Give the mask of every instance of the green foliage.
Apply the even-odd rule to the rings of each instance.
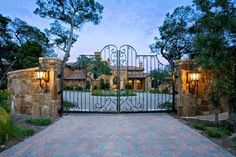
[[[152,88],[153,88],[157,89],[161,83],[163,83],[166,79],[166,78],[170,76],[169,72],[167,71],[163,71],[156,69],[154,71],[153,69],[150,73],[151,78],[152,76]],[[161,91],[164,92],[169,93],[167,92],[169,91],[164,90],[166,91]]]
[[[227,136],[228,136],[232,133],[231,132],[229,129],[225,128],[220,128],[214,127],[214,123],[212,122],[204,121],[206,122],[198,122],[193,124],[193,128],[204,131],[205,132],[209,135],[208,136],[212,137],[221,138]]]
[[[0,107],[0,145],[3,144],[4,144],[8,141],[14,138],[22,138],[27,137],[33,135],[34,131],[33,129],[29,128],[24,128],[16,125],[10,118],[8,114],[4,109]]]
[[[0,107],[4,108],[7,113],[10,113],[11,109],[11,106],[9,98],[9,93],[5,90],[0,90]]]
[[[168,110],[171,110],[173,107],[173,103],[169,101],[167,101],[163,103],[159,106],[163,106],[161,107]]]
[[[96,56],[92,59],[91,64],[91,70],[92,74],[96,75],[97,77],[101,75],[102,74],[111,75],[111,69],[108,64],[105,63],[100,56]]]
[[[75,104],[67,100],[64,100],[63,103],[63,107],[67,110],[74,108],[75,108]]]
[[[125,89],[128,90],[132,89],[132,84],[128,83],[125,84]]]
[[[90,63],[91,65],[91,61],[92,59],[87,56],[83,55],[80,55],[77,59],[75,66],[76,69],[80,69],[81,70],[89,68]]]
[[[219,94],[222,97],[228,99],[229,108],[231,113],[236,111],[236,63],[235,65],[236,55],[235,51],[236,49],[236,36],[235,32],[236,28],[235,4],[234,0],[194,0],[191,8],[190,6],[176,8],[172,14],[168,13],[161,27],[159,28],[160,36],[155,38],[155,43],[149,46],[153,52],[160,54],[169,62],[173,71],[174,60],[179,59],[185,54],[189,54],[189,57],[196,60],[199,66],[212,72],[213,80],[211,81],[214,88]]]
[[[150,72],[150,74],[152,78],[161,82],[163,82],[168,75],[168,73],[164,71],[161,71],[157,69],[153,70]]]
[[[161,93],[165,93],[166,94],[170,93],[170,91],[167,87],[163,89],[162,89]]]
[[[6,142],[10,137],[11,135],[11,131],[9,129],[10,122],[10,118],[6,111],[2,108],[0,106],[0,144],[2,144]]]
[[[207,127],[206,130],[206,131],[208,135],[208,136],[217,138],[221,138],[231,134],[231,133],[228,129],[211,127]]]
[[[80,29],[82,25],[86,22],[91,22],[95,24],[99,23],[101,19],[101,14],[103,10],[103,6],[93,0],[74,0],[68,1],[48,0],[37,0],[36,4],[37,4],[38,8],[33,12],[43,18],[45,18],[46,17],[57,20],[66,24],[71,24],[78,29]],[[73,8],[73,15],[71,12]]]
[[[75,86],[71,87],[68,86],[64,87],[64,90],[69,90],[82,91],[83,89],[83,88],[79,86]]]
[[[194,35],[190,33],[190,30],[193,25],[193,21],[195,17],[194,11],[190,6],[182,7],[184,6],[176,8],[172,14],[167,13],[164,21],[162,25],[162,26],[159,27],[160,37],[156,37],[154,38],[155,42],[151,45],[150,46],[151,51],[155,53],[160,54],[168,61],[171,67],[172,71],[174,67],[174,60],[180,59],[184,54],[187,54],[193,52],[192,40],[194,36]]]
[[[31,128],[26,128],[18,126],[12,123],[11,129],[14,133],[16,138],[22,138],[32,136],[34,134],[34,130]]]
[[[36,42],[29,41],[22,45],[18,50],[16,54],[17,62],[14,67],[18,69],[20,69],[34,67],[38,66],[38,58],[42,56],[42,46],[40,45]]]
[[[155,90],[149,90],[149,93],[160,93],[162,92],[158,89],[153,89]]]
[[[51,124],[52,122],[53,121],[49,118],[33,118],[35,119],[29,118],[31,119],[26,119],[25,122],[31,124],[39,126],[46,126]]]
[[[236,47],[235,38],[236,38],[235,31],[236,26],[235,19],[235,6],[233,0],[221,1],[217,0],[213,1],[207,0],[194,0],[194,4],[198,10],[200,15],[196,22],[195,30],[196,38],[192,41],[194,41],[194,46],[197,50],[196,59],[201,66],[207,69],[211,70],[213,78],[212,82],[213,90],[212,102],[216,108],[219,104],[220,97],[224,97],[228,98],[229,107],[231,111],[236,111],[235,103],[236,97],[236,73],[235,71],[236,67],[235,63],[236,57],[235,49]],[[217,95],[213,93],[217,93],[218,97]]]
[[[195,123],[193,126],[193,128],[204,131],[206,130],[208,126],[206,124],[200,123]]]
[[[117,95],[116,91],[104,90],[93,90],[92,95],[95,96],[117,96]],[[136,96],[136,93],[134,91],[128,90],[124,90],[126,91],[121,91],[121,94],[119,95],[124,96]]]
[[[96,79],[103,74],[107,75],[111,75],[111,69],[107,63],[101,60],[103,59],[99,56],[88,57],[83,55],[82,55],[77,59],[76,63],[75,68],[78,69],[82,70],[86,75],[86,76],[90,78],[92,77],[90,75],[94,74],[94,79]],[[102,86],[102,88],[104,84],[104,89],[106,85],[106,87],[107,89],[108,85],[106,81]]]
[[[106,83],[103,78],[102,80],[101,78],[100,83],[100,89],[105,90],[111,89],[110,88],[110,84],[107,79]]]
[[[15,18],[12,22],[14,33],[15,38],[18,45],[21,46],[26,43],[32,41],[36,42],[43,47],[45,53],[47,53],[47,48],[50,48],[49,41],[49,40],[44,32],[43,32],[39,29],[35,27],[29,25],[24,21],[18,18]]]
[[[51,28],[46,32],[50,36],[53,42],[52,43],[62,50],[65,54],[63,58],[61,69],[61,74],[64,78],[64,68],[66,63],[69,59],[72,45],[76,42],[78,36],[77,36],[75,31],[80,29],[84,23],[91,22],[96,25],[100,22],[101,18],[101,14],[103,11],[103,6],[97,2],[93,0],[72,0],[68,1],[48,0],[36,0],[37,7],[34,12],[37,16],[38,15],[43,18],[47,18],[54,19],[54,21],[51,25]]]

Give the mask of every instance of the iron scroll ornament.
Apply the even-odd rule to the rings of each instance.
[[[106,91],[102,91],[112,94],[112,96],[97,96],[91,94],[91,90],[97,90],[95,89],[90,88],[89,91],[84,92],[78,91],[65,91],[63,95],[65,100],[72,102],[75,106],[72,108],[64,108],[64,111],[73,112],[98,112],[111,113],[140,112],[161,111],[165,110],[166,103],[171,101],[171,92],[164,94],[154,94],[149,92],[149,88],[152,77],[144,75],[143,73],[149,74],[151,70],[155,69],[160,70],[163,64],[160,62],[157,55],[143,55],[145,54],[138,55],[136,51],[132,46],[128,45],[123,45],[118,48],[114,45],[107,45],[98,53],[94,55],[90,55],[89,58],[92,58],[99,54],[103,61],[109,65],[112,69],[112,74],[108,79],[114,86],[114,90]],[[127,74],[132,74],[132,72],[142,79],[139,80],[145,79],[140,84],[142,91],[138,91],[134,86],[135,82],[137,88],[137,84],[136,80],[139,78],[133,78]],[[93,86],[89,87],[95,87],[98,81],[93,77],[89,77],[90,81]],[[132,90],[125,86],[130,80],[132,84]],[[137,95],[134,96],[123,93],[129,90]]]

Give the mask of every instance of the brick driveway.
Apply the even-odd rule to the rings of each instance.
[[[71,157],[147,157],[234,157],[230,153],[182,123],[166,114],[152,114],[140,114],[102,115],[74,115],[72,114],[64,117],[51,126],[23,142],[0,154],[1,157],[62,157],[66,156]]]

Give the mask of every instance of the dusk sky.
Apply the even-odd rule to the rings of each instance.
[[[138,54],[150,54],[150,50],[148,46],[154,42],[154,37],[158,35],[158,28],[162,23],[166,14],[173,11],[176,7],[184,5],[191,5],[191,0],[98,0],[104,7],[103,18],[100,24],[96,26],[92,24],[85,24],[80,32],[78,32],[79,38],[72,49],[70,61],[75,61],[79,54],[91,54],[95,51],[101,49],[108,44],[113,44],[118,46],[118,47],[124,44],[128,44],[132,46],[137,50]],[[0,7],[0,13],[13,19],[17,17],[25,21],[29,24],[37,27],[44,31],[45,28],[49,28],[49,23],[53,20],[44,19],[34,14],[33,12],[36,7],[35,0],[9,0],[5,1],[1,0]],[[58,57],[62,56],[60,53]],[[56,48],[56,54],[58,51]]]

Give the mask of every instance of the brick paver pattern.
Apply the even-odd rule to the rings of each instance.
[[[2,157],[73,157],[233,157],[233,155],[218,145],[214,143],[197,132],[174,118],[166,114],[152,114],[131,114],[109,115],[86,115],[72,114],[64,117],[43,131],[3,152],[0,155]]]

